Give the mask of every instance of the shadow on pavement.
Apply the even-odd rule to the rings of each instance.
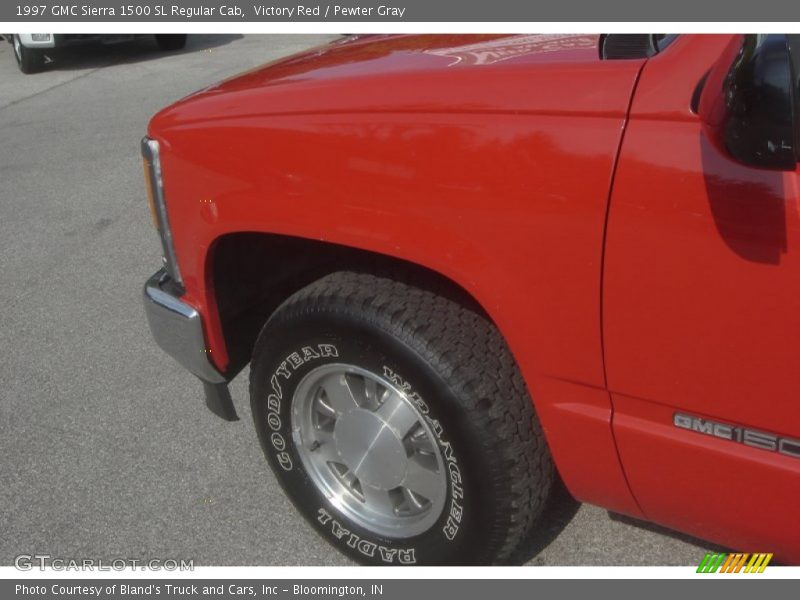
[[[696,537],[650,522],[608,511],[608,515],[611,520],[665,536],[680,541],[684,543],[693,545],[707,552],[727,553],[732,551],[730,549]]]

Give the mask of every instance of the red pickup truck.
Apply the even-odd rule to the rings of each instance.
[[[237,419],[226,384],[249,363],[252,414],[267,460],[290,498],[324,538],[356,560],[371,564],[481,564],[506,562],[536,522],[557,475],[577,499],[693,534],[743,552],[771,552],[782,563],[800,563],[800,178],[800,35],[408,36],[351,37],[271,64],[198,92],[156,114],[142,145],[152,213],[163,243],[164,267],[145,284],[147,316],[158,344],[204,382],[208,407],[224,418]]]

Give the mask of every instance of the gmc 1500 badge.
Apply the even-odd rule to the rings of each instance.
[[[778,453],[794,458],[800,459],[800,440],[782,437],[761,431],[708,420],[686,414],[676,413],[672,421],[676,427],[715,437],[740,443],[748,446]]]

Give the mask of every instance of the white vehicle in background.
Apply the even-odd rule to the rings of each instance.
[[[4,37],[12,44],[16,61],[21,71],[26,74],[34,73],[40,71],[44,68],[47,58],[53,60],[59,49],[64,47],[94,43],[110,44],[129,41],[142,35],[126,34],[60,34],[37,33],[33,34],[5,34]],[[170,51],[182,49],[186,45],[187,34],[156,34],[154,39],[161,50]]]

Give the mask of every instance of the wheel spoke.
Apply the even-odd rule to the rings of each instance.
[[[377,381],[369,377],[364,377],[364,389],[367,405],[371,408],[378,406],[380,398],[384,390],[379,388]]]
[[[355,475],[344,467],[344,469],[340,476],[342,480],[349,489],[352,490],[357,486],[358,480]]]
[[[421,501],[422,496],[417,494],[413,492],[407,488],[403,488],[404,503],[408,510],[413,511],[418,511],[423,508],[424,508],[427,503],[425,500]]]
[[[376,413],[402,438],[409,432],[418,421],[418,418],[408,402],[395,392],[393,392],[387,395],[382,405],[377,409]]]
[[[321,384],[326,394],[329,406],[333,408],[337,415],[343,414],[359,406],[355,398],[352,390],[347,380],[347,376],[343,374],[334,374],[325,378]]]
[[[310,444],[308,449],[313,460],[314,460],[319,464],[325,464],[335,462],[337,463],[341,461],[341,457],[337,451],[331,435],[329,439],[324,441],[318,441],[315,443]],[[320,444],[317,447],[316,443]]]
[[[387,515],[394,515],[395,511],[395,502],[389,491],[380,489],[364,484],[362,484],[362,489],[367,507],[371,510],[380,514]]]
[[[436,451],[433,443],[424,428],[419,423],[412,431],[408,438],[408,442],[409,446],[412,451],[427,454],[432,454]]]
[[[336,411],[328,400],[322,397],[320,397],[315,400],[314,404],[314,408],[322,415],[330,419],[336,419],[337,414]]]
[[[442,492],[442,480],[440,474],[424,467],[413,459],[409,460],[405,478],[402,484],[402,486],[423,497],[433,502]]]
[[[328,429],[318,428],[313,429],[313,439],[308,440],[307,445],[311,446],[314,440],[319,443],[319,447],[328,445],[333,446],[334,444],[333,433]]]

